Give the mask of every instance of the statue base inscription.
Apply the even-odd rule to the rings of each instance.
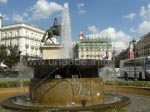
[[[42,59],[62,59],[63,50],[61,45],[59,44],[50,44],[46,45],[46,44],[41,47],[42,55]]]

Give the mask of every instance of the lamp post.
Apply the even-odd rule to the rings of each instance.
[[[134,38],[132,42],[133,43],[133,47],[134,55],[134,80],[137,80],[136,67],[136,40]]]

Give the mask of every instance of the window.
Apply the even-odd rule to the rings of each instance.
[[[19,31],[17,31],[16,34],[16,36],[19,36]]]
[[[31,33],[31,37],[33,38],[33,33]]]
[[[5,38],[7,38],[7,31],[5,34]]]
[[[5,33],[2,33],[2,38],[5,38]]]
[[[29,37],[29,34],[27,30],[25,36],[28,37]]]
[[[12,33],[11,31],[9,36],[12,37]]]

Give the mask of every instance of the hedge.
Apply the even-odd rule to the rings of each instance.
[[[0,88],[12,88],[19,87],[20,86],[20,82],[18,81],[4,81],[0,82]],[[23,86],[29,86],[30,81],[24,81],[23,84]]]
[[[133,82],[129,81],[125,81],[121,80],[123,81],[117,81],[117,85],[122,86],[129,86],[144,87],[150,87],[150,81],[131,81]],[[19,87],[20,86],[20,82],[18,81],[4,81],[0,82],[0,88],[10,88]],[[111,81],[107,81],[106,80],[105,85],[112,85],[116,84],[114,81],[110,80]],[[24,81],[23,84],[23,86],[29,86],[30,81]]]
[[[133,82],[129,81],[125,81],[121,80],[123,81],[117,81],[116,83],[113,81],[107,81],[106,80],[105,85],[112,85],[116,84],[120,86],[130,86],[143,87],[150,87],[150,81],[131,81]]]
[[[118,108],[120,107],[110,110],[104,111],[105,112],[126,112],[125,108]]]

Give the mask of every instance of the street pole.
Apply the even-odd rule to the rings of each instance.
[[[136,40],[135,39],[131,42],[133,42],[134,49],[133,47],[134,55],[134,80],[137,80],[136,67]]]

